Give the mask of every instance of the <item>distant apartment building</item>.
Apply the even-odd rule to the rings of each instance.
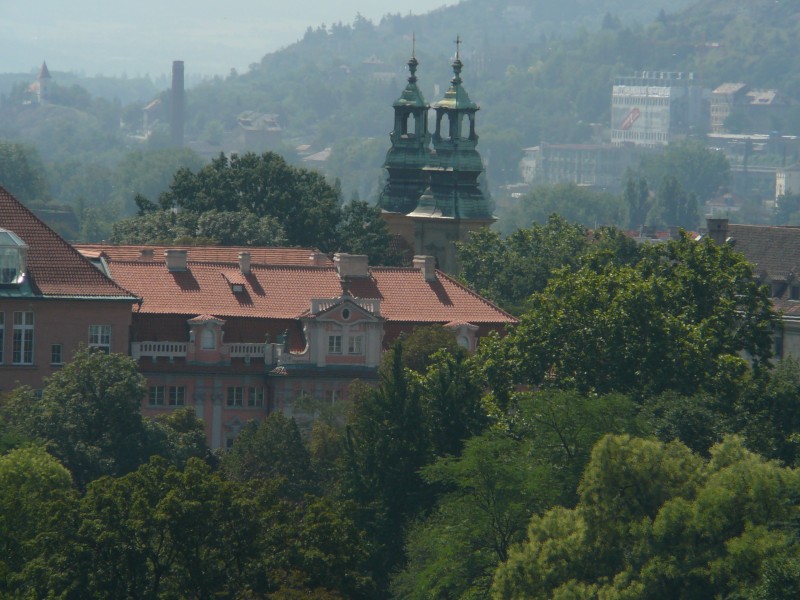
[[[789,109],[798,103],[773,89],[750,89],[746,83],[723,83],[711,93],[711,133],[725,133],[732,129],[741,131],[766,133],[783,129],[783,123]]]
[[[708,126],[709,104],[709,92],[701,86],[692,73],[644,71],[631,76],[616,77],[612,90],[611,125],[611,144],[651,147],[663,146],[690,133],[707,131]]]
[[[788,194],[800,194],[800,164],[795,164],[790,166],[777,168],[775,178],[775,207],[777,208],[781,196]]]
[[[524,182],[533,185],[549,185],[561,183],[572,183],[612,192],[620,192],[626,168],[635,166],[646,149],[629,146],[617,146],[606,144],[543,144],[525,149],[520,165],[521,174]]]

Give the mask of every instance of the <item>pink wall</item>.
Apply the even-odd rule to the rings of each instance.
[[[42,388],[44,378],[60,368],[51,364],[51,348],[53,344],[62,344],[62,362],[69,362],[80,344],[87,345],[89,325],[111,325],[111,352],[129,354],[129,329],[131,321],[131,303],[116,301],[18,299],[3,299],[0,303],[0,312],[5,313],[5,326],[3,344],[3,362],[0,366],[0,392],[9,391],[21,383],[36,388]],[[15,311],[32,311],[34,315],[34,352],[33,365],[12,365],[13,333],[13,317]]]

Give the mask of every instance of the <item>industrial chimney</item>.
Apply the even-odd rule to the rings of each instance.
[[[172,66],[172,84],[171,107],[171,136],[172,146],[177,147],[183,147],[184,133],[184,62],[175,60]]]

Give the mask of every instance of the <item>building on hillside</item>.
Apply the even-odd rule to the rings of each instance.
[[[748,261],[754,265],[754,272],[759,283],[768,286],[775,310],[781,314],[784,329],[775,339],[775,358],[793,357],[800,358],[800,227],[785,227],[731,224],[727,219],[707,219],[707,235],[718,244],[728,243],[733,245],[734,249],[743,254]]]
[[[411,268],[368,267],[366,256],[337,254],[332,262],[325,255],[302,249],[120,247],[89,245],[78,247],[120,284],[143,298],[134,310],[130,350],[149,382],[149,396],[143,405],[144,414],[155,415],[191,404],[204,423],[211,448],[223,448],[230,444],[245,423],[277,409],[294,416],[305,397],[332,404],[347,397],[348,387],[355,379],[377,382],[377,369],[383,350],[402,334],[426,324],[451,328],[460,344],[473,351],[478,337],[515,323],[515,319],[435,268],[433,257],[415,257]]]
[[[692,73],[644,71],[631,76],[616,77],[612,90],[611,123],[611,142],[616,145],[631,144],[637,146],[655,147],[664,146],[691,133],[705,133],[709,126],[709,92],[699,84]]]
[[[621,191],[626,170],[637,165],[642,156],[648,149],[634,146],[616,146],[608,144],[550,144],[542,143],[537,147],[526,148],[519,166],[524,182],[533,185],[551,185],[561,183],[573,183],[615,193]]]
[[[235,137],[236,145],[242,152],[262,153],[270,149],[277,149],[282,142],[282,129],[278,121],[278,114],[264,114],[254,111],[244,111],[237,116],[237,129]]]
[[[711,129],[711,133],[726,133],[725,122],[733,111],[735,107],[741,105],[748,89],[747,85],[743,83],[724,83],[719,86],[712,92],[710,101]]]
[[[98,270],[78,252],[4,189],[0,188],[0,395],[22,384],[38,389],[42,388],[44,378],[50,376],[68,362],[81,344],[109,352],[128,353],[132,305],[136,306],[138,298]]]
[[[52,77],[44,60],[37,75],[36,80],[29,85],[26,91],[23,102],[28,105],[44,105],[48,100],[48,88]]]
[[[454,242],[466,241],[471,231],[491,225],[495,220],[491,213],[488,200],[479,183],[479,178],[483,172],[483,164],[477,149],[476,114],[479,108],[469,97],[462,84],[461,73],[463,67],[458,51],[452,66],[454,75],[443,99],[429,106],[417,86],[416,70],[419,63],[414,55],[408,62],[410,73],[407,84],[400,97],[394,103],[394,127],[390,135],[391,145],[384,164],[389,177],[378,201],[391,232],[403,238],[416,255],[433,255],[440,268],[453,274],[458,270]],[[428,116],[430,107],[435,113],[435,126],[432,134],[429,129]]]
[[[723,83],[711,93],[711,133],[726,133],[734,126],[737,131],[758,132],[765,133],[782,129],[784,120],[788,115],[788,111],[798,103],[774,89],[750,89],[748,85],[743,83]]]
[[[775,207],[777,210],[781,196],[789,194],[800,194],[800,162],[790,166],[777,168],[775,178]]]

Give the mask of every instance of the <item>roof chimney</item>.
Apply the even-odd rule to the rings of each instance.
[[[312,251],[309,257],[309,264],[312,266],[321,266],[319,267],[329,266],[328,256],[321,252],[316,251]]]
[[[435,266],[436,260],[434,256],[418,255],[413,256],[413,267],[420,270],[425,280],[431,282],[436,280],[436,273]]]
[[[249,252],[244,251],[239,253],[238,257],[239,261],[239,266],[240,270],[243,275],[249,275],[250,273],[251,256]]]
[[[343,253],[336,253],[333,259],[340,279],[353,278],[364,278],[369,277],[368,255],[355,255]]]
[[[187,270],[187,251],[178,249],[166,249],[164,254],[167,267],[169,272],[181,272]]]
[[[728,219],[720,218],[707,218],[707,227],[708,235],[716,244],[720,245],[724,244],[728,236]]]
[[[152,248],[142,248],[140,251],[139,261],[152,261],[154,257],[154,253]]]

